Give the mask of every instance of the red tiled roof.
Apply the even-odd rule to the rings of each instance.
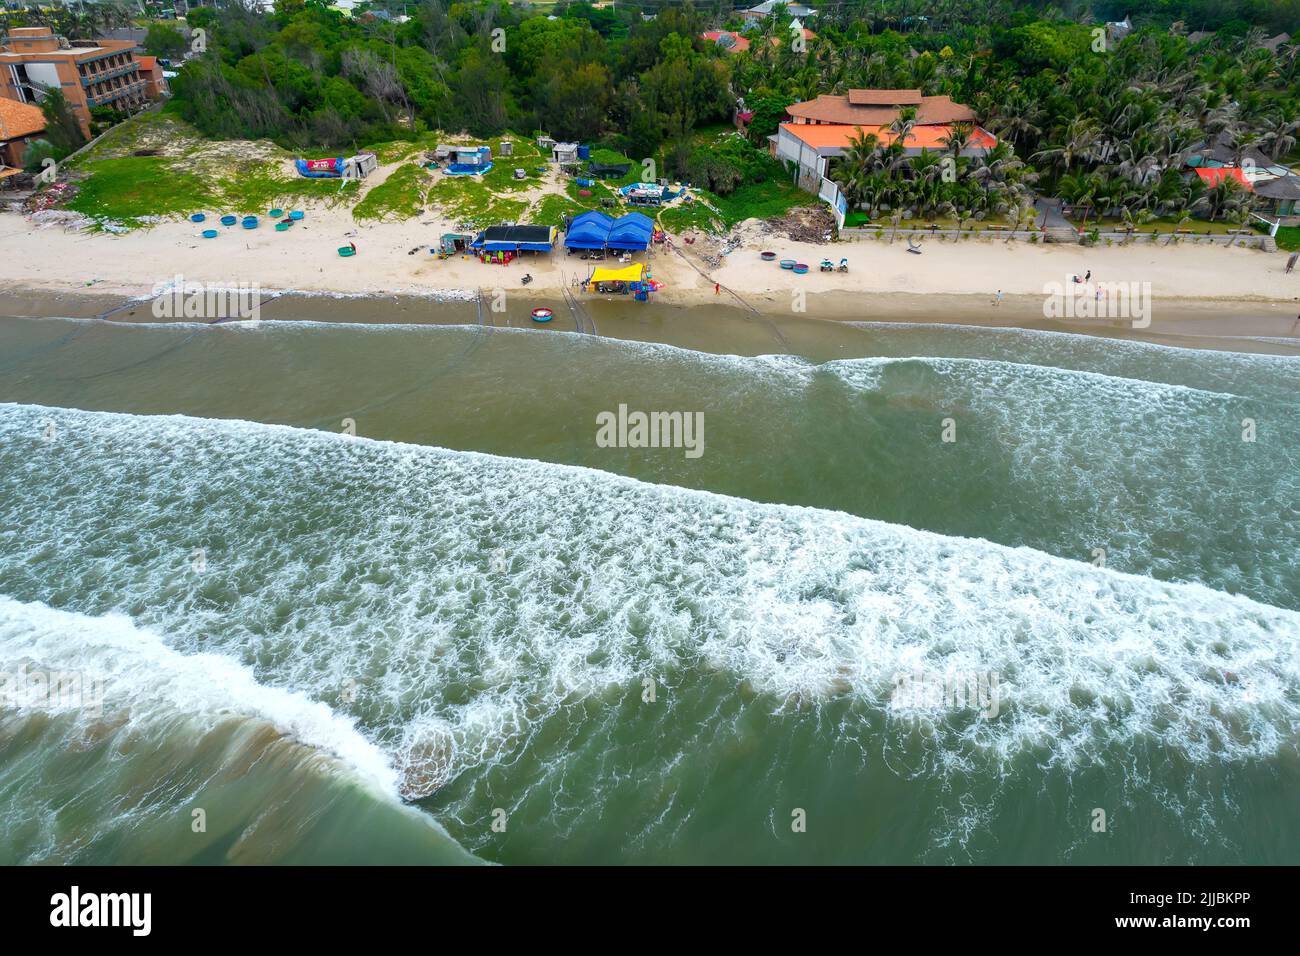
[[[895,139],[882,124],[862,126],[782,123],[780,127],[812,148],[848,148],[855,135],[859,132],[876,135],[882,147],[890,145]],[[942,141],[951,131],[951,125],[937,124],[912,128],[903,145],[908,148],[944,149]],[[972,131],[968,148],[992,149],[998,143],[994,136],[981,128],[977,127]]]
[[[35,106],[0,97],[0,141],[15,139],[41,132],[47,128],[43,112]]]
[[[146,71],[152,71],[157,67],[156,56],[140,55],[135,58],[139,64],[140,69]]]

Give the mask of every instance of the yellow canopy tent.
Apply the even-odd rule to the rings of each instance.
[[[606,282],[638,282],[642,280],[644,273],[644,264],[637,263],[619,268],[601,267],[596,267],[588,281],[591,284]]]

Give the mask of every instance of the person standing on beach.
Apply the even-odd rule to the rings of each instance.
[[[1084,279],[1084,284],[1088,283],[1091,279],[1091,270],[1089,269],[1086,273]]]
[[[1001,289],[998,289],[995,295],[995,297],[992,303],[994,307],[1000,306],[1003,297],[1003,293]]]
[[[1298,259],[1300,259],[1300,252],[1293,252],[1289,257],[1286,264],[1285,271],[1286,274],[1290,274],[1293,270],[1296,264]]]
[[[715,295],[720,295],[720,283],[715,282]]]

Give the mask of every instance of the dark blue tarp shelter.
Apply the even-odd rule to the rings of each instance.
[[[469,246],[473,249],[483,249],[487,251],[532,251],[545,252],[550,251],[553,246],[555,227],[530,225],[517,225],[515,226],[493,226],[483,231]]]

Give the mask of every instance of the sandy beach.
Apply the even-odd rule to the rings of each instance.
[[[737,228],[743,244],[724,255],[717,241],[702,235],[670,236],[670,244],[643,255],[654,276],[666,284],[655,300],[666,305],[728,304],[773,315],[803,315],[814,319],[931,321],[1023,325],[1043,321],[1044,286],[1090,270],[1098,281],[1151,283],[1152,334],[1292,337],[1300,307],[1300,275],[1285,274],[1286,253],[1191,245],[1088,248],[995,240],[924,243],[922,256],[909,254],[904,241],[847,241],[828,244],[799,243],[766,235],[761,222],[751,221]],[[123,235],[95,234],[37,225],[15,214],[0,215],[0,237],[9,253],[0,258],[0,284],[11,289],[139,296],[182,277],[188,281],[343,295],[452,296],[503,290],[509,298],[550,299],[587,276],[592,264],[561,250],[501,266],[461,257],[438,261],[428,247],[453,226],[432,215],[401,223],[356,224],[347,210],[309,210],[305,220],[288,231],[230,229],[214,240],[203,240],[195,223],[169,222]],[[765,248],[814,266],[810,273],[799,277],[759,258]],[[823,259],[849,259],[849,272],[821,273],[815,267]],[[335,249],[354,241],[359,254],[343,260]],[[1073,325],[1098,327],[1115,323],[1078,320]],[[519,281],[526,272],[534,277],[527,287]],[[992,304],[998,289],[1004,296],[998,307]]]

